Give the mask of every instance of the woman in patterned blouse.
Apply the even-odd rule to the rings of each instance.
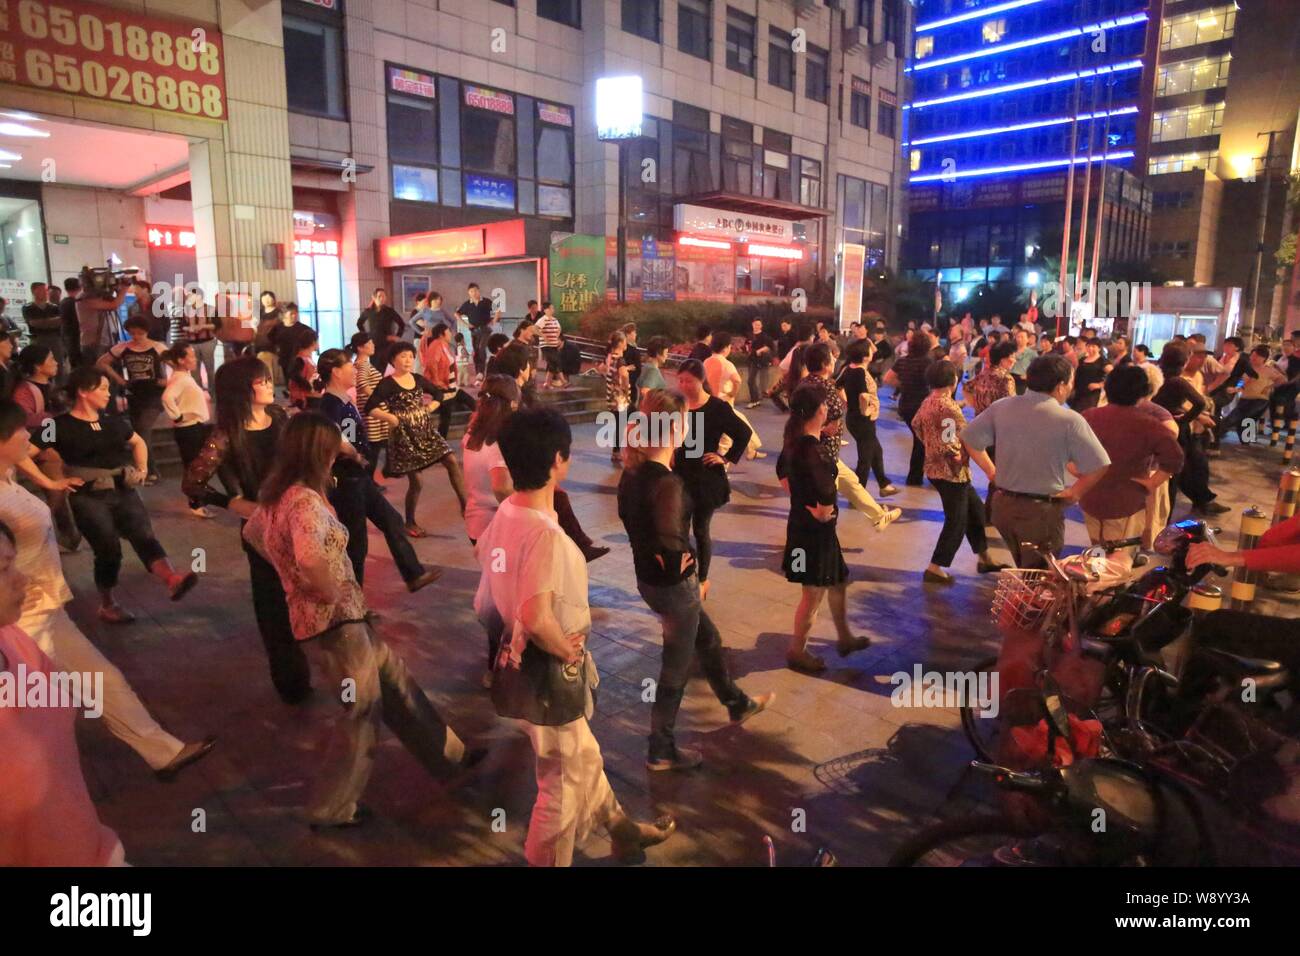
[[[454,731],[446,725],[396,653],[369,628],[366,604],[346,550],[348,535],[327,500],[332,465],[342,445],[339,427],[318,412],[305,412],[293,417],[284,429],[279,454],[261,486],[258,506],[243,531],[244,540],[272,564],[284,583],[294,638],[318,649],[326,686],[334,693],[344,687],[344,716],[335,723],[309,800],[308,819],[313,829],[359,826],[369,814],[359,802],[372,770],[380,721],[387,723],[431,774],[441,778],[475,761]]]
[[[944,523],[923,578],[926,583],[949,585],[955,581],[944,569],[950,566],[964,535],[978,558],[977,571],[985,573],[1003,569],[988,555],[983,504],[971,483],[969,456],[960,438],[966,423],[961,408],[952,397],[959,377],[957,367],[948,360],[939,360],[927,367],[925,381],[931,390],[912,419],[912,429],[924,446],[924,472],[939,493],[944,508]],[[995,472],[985,452],[978,452],[977,463],[989,476]]]

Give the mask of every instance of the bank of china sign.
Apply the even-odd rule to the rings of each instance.
[[[674,205],[674,228],[680,232],[735,241],[761,239],[782,243],[792,242],[792,223],[784,220],[683,203]]]
[[[79,0],[45,3],[34,0],[0,0],[0,83],[9,83],[200,118],[222,120],[226,118],[223,37],[214,26],[156,17]]]

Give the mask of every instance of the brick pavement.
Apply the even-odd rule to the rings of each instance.
[[[767,406],[749,413],[774,455],[736,469],[732,502],[714,518],[713,589],[706,606],[724,635],[733,671],[749,692],[778,691],[774,708],[741,729],[732,729],[701,677],[692,680],[679,721],[679,738],[703,749],[707,764],[696,773],[649,775],[643,765],[649,706],[641,700],[642,682],[658,675],[659,628],[636,592],[630,552],[615,510],[616,474],[594,442],[594,425],[576,428],[574,464],[566,486],[588,532],[614,550],[591,567],[592,650],[603,678],[595,727],[613,786],[625,804],[638,813],[673,812],[680,821],[680,835],[649,853],[647,865],[761,865],[761,835],[772,834],[783,863],[803,863],[818,845],[829,845],[845,864],[879,864],[898,841],[927,820],[986,797],[965,770],[971,756],[952,709],[894,709],[887,675],[920,662],[930,670],[964,669],[997,647],[987,611],[993,580],[974,574],[974,558],[963,548],[953,568],[959,583],[951,589],[924,588],[919,578],[943,519],[936,493],[902,486],[910,437],[891,409],[883,414],[881,433],[904,518],[881,534],[855,513],[841,516],[840,535],[856,583],[850,589],[850,623],[874,642],[870,649],[842,661],[833,653],[833,631],[823,611],[812,644],[831,661],[824,677],[801,676],[784,668],[783,652],[799,590],[778,572],[788,503],[773,470],[781,422]],[[366,592],[384,633],[462,735],[492,746],[483,769],[451,792],[432,782],[386,731],[366,799],[377,817],[360,830],[312,836],[298,816],[329,700],[288,708],[274,694],[253,619],[245,565],[233,515],[202,522],[188,517],[174,477],[145,492],[160,538],[177,561],[203,547],[208,570],[185,603],[169,604],[132,557],[127,559],[120,599],[141,616],[136,625],[112,629],[95,622],[88,551],[64,559],[76,598],[72,614],[127,675],[164,725],[188,740],[210,731],[221,737],[215,752],[169,785],[159,784],[135,755],[92,721],[78,722],[84,763],[93,798],[137,865],[518,865],[534,791],[530,746],[508,722],[497,719],[480,682],[486,643],[470,609],[478,573],[444,479],[430,472],[420,514],[432,537],[416,544],[421,556],[448,569],[442,580],[416,596],[405,592],[380,537],[372,533]],[[1254,502],[1271,511],[1281,453],[1262,447],[1239,450],[1235,444],[1213,467],[1222,498],[1235,507]],[[589,843],[578,862],[606,866],[609,846],[602,837]],[[1067,527],[1069,544],[1087,543],[1077,511]],[[198,809],[206,814],[206,832],[193,832]],[[399,507],[402,482],[388,490]],[[1235,538],[1236,516],[1223,522]]]

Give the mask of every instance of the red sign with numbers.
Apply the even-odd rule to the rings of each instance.
[[[79,0],[47,3],[39,0],[0,0],[0,81],[206,119],[225,120],[227,112],[224,79],[224,52],[221,33],[214,27],[180,21],[160,19]]]

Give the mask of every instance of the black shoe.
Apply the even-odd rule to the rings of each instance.
[[[996,573],[1007,569],[1009,566],[1000,563],[979,561],[977,564],[977,572],[982,574],[991,573]]]
[[[428,585],[438,580],[443,575],[443,570],[439,567],[433,566],[429,566],[420,574],[406,583],[407,590],[412,593],[416,592]]]
[[[734,725],[740,725],[767,708],[776,697],[775,692],[769,692],[747,700],[745,707],[738,712],[730,715],[730,722]]]
[[[215,745],[216,737],[210,736],[200,742],[185,745],[173,760],[168,764],[155,772],[158,779],[167,782],[172,781],[180,771],[210,753]]]
[[[647,759],[646,768],[651,771],[675,771],[696,769],[702,765],[703,761],[702,755],[699,751],[688,748],[675,748],[674,754],[669,757]]]
[[[580,548],[586,562],[590,563],[608,554],[611,549],[606,546],[587,545]]]
[[[1193,507],[1192,511],[1198,514],[1205,515],[1217,515],[1229,512],[1232,509],[1213,500],[1202,505]]]

